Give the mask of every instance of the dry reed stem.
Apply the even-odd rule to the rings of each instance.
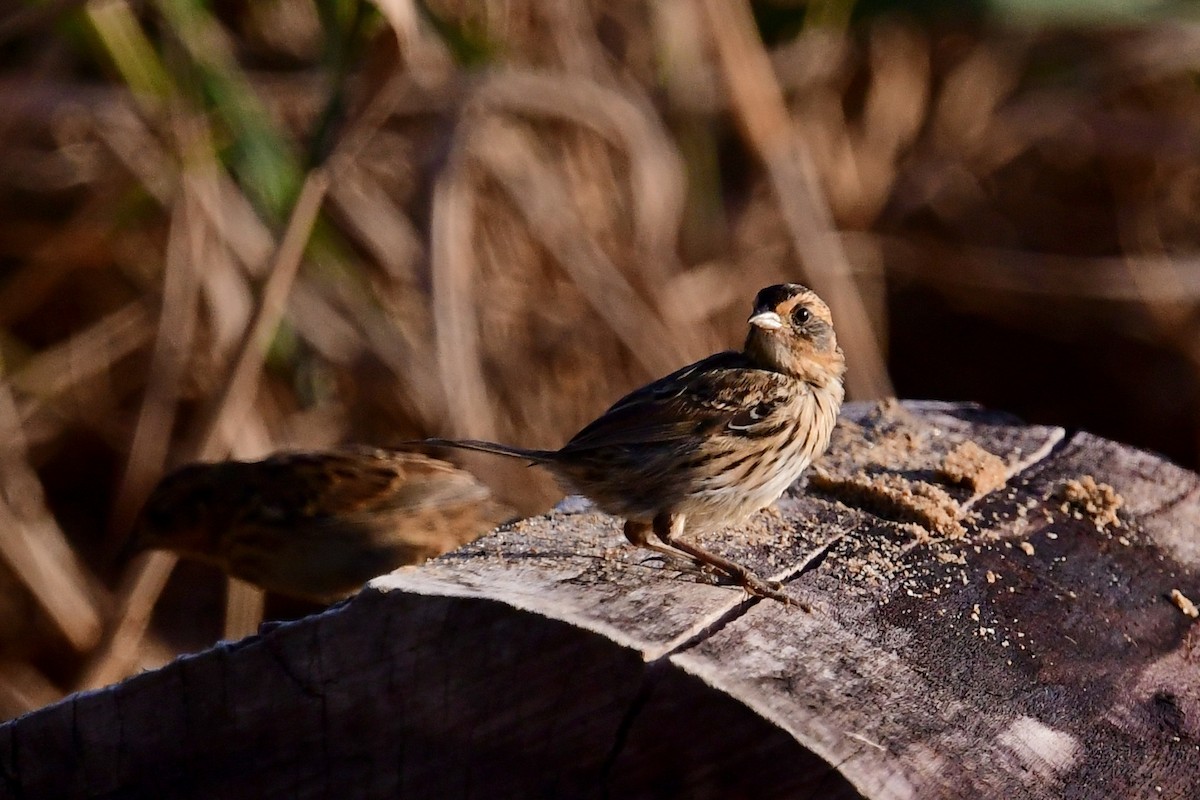
[[[342,211],[346,226],[351,229],[362,242],[376,262],[391,276],[413,276],[426,251],[421,234],[408,215],[394,202],[384,189],[365,175],[365,170],[352,168],[354,164],[346,164],[347,168],[338,170],[339,179],[331,186],[330,201]]]
[[[266,593],[254,585],[229,576],[226,581],[227,592],[226,597],[226,609],[223,636],[224,640],[235,641],[256,633],[263,618]]]
[[[298,334],[302,337],[330,364],[349,367],[368,345],[360,329],[361,321],[349,319],[347,315],[334,306],[333,301],[321,292],[321,287],[299,275],[288,300],[288,319]]]
[[[629,157],[637,246],[643,251],[642,265],[652,284],[660,284],[675,271],[674,244],[683,211],[683,167],[669,140],[649,109],[616,91],[583,78],[513,70],[492,74],[479,85],[460,121],[448,163],[435,185],[431,228],[434,320],[439,366],[451,433],[494,438],[496,427],[486,387],[476,319],[474,234],[476,213],[472,188],[466,174],[468,156],[475,156],[502,183],[535,237],[557,259],[588,301],[651,376],[674,370],[691,355],[661,320],[661,314],[642,300],[621,272],[591,238],[562,179],[532,155],[537,148],[512,126],[505,126],[486,114],[510,113],[568,121],[594,131],[618,147]]]
[[[213,164],[213,169],[204,171],[203,178],[193,169],[188,175],[189,197],[198,203],[215,241],[228,248],[249,276],[260,278],[268,272],[275,242],[271,232],[233,181]],[[120,135],[103,136],[123,164],[129,168],[147,191],[169,209],[175,180],[163,179],[175,174],[157,140],[134,110],[120,103],[116,108],[99,109],[109,124],[98,126],[101,132],[116,130]],[[255,305],[249,285],[230,269],[225,259],[218,259],[201,272],[217,352],[242,335]],[[317,293],[308,292],[304,313],[296,313],[289,307],[288,316],[300,334],[332,361],[347,360],[351,355],[351,337],[347,336],[347,325]],[[374,97],[367,111],[337,148],[332,172],[340,177],[332,187],[336,196],[354,182],[342,175],[355,165],[348,156],[358,151],[376,133],[396,98],[383,90]],[[389,218],[386,225],[376,218],[374,228],[364,223],[357,226],[369,232],[378,229],[394,231],[411,222]],[[403,248],[381,246],[376,256],[382,260]],[[352,223],[366,210],[359,204],[347,216]],[[341,341],[335,353],[331,341],[335,336]],[[396,236],[390,236],[387,244],[395,244]],[[383,201],[383,197],[373,195],[372,200]]]
[[[147,374],[146,384],[123,471],[110,514],[109,536],[126,534],[133,522],[133,517],[166,465],[180,391],[191,355],[197,319],[200,290],[199,276],[204,262],[201,243],[195,240],[208,232],[199,219],[194,193],[187,190],[185,177],[182,196],[169,228],[158,329]]]
[[[168,157],[158,138],[147,126],[127,94],[122,94],[92,110],[96,123],[93,128],[98,138],[161,206],[168,209],[174,200],[178,174],[173,160]]]
[[[355,322],[373,354],[395,377],[396,401],[409,412],[414,430],[431,431],[443,429],[451,408],[445,400],[436,337],[421,338],[411,323],[399,326],[382,314],[360,313]]]
[[[262,278],[268,273],[275,248],[275,239],[267,225],[260,219],[255,209],[224,171],[207,176],[214,184],[205,191],[197,191],[195,196],[218,240],[231,251],[252,278]]]
[[[433,87],[444,83],[450,76],[454,68],[452,57],[441,39],[431,33],[423,20],[421,11],[413,0],[373,0],[396,34],[398,43],[407,60],[407,66],[415,81],[423,87]]]
[[[10,374],[4,384],[30,396],[20,407],[20,417],[23,423],[41,406],[73,388],[79,382],[93,377],[108,369],[117,361],[147,345],[154,336],[153,321],[140,302],[133,302],[109,314],[64,342],[38,353],[19,369]]]
[[[465,163],[465,121],[461,121],[446,166],[434,184],[430,227],[431,251],[431,299],[438,370],[445,404],[445,430],[452,435],[467,435],[488,439],[495,438],[496,429],[482,368],[474,291],[478,271],[473,250],[475,209]]]
[[[727,83],[733,109],[751,144],[765,165],[794,247],[814,288],[827,299],[838,321],[839,335],[852,367],[847,374],[848,393],[860,399],[887,397],[893,394],[883,355],[839,241],[831,213],[818,184],[808,149],[796,134],[748,6],[739,0],[701,0]]]
[[[534,6],[545,20],[559,61],[566,72],[608,82],[614,81],[615,77],[603,48],[596,36],[595,22],[589,9],[583,0],[544,0]]]
[[[81,652],[91,649],[98,640],[102,626],[100,610],[87,588],[100,585],[95,579],[87,575],[45,504],[41,482],[27,461],[26,446],[15,403],[7,385],[0,384],[0,440],[6,444],[0,452],[0,555],[11,567],[14,574],[29,590],[72,647]]]
[[[605,87],[585,78],[569,75],[554,75],[516,70],[505,70],[490,74],[479,86],[468,107],[495,112],[569,121],[597,133],[619,149],[629,160],[631,191],[635,225],[635,244],[646,256],[638,266],[649,276],[647,283],[652,285],[667,280],[676,270],[675,248],[683,213],[685,194],[683,163],[652,107],[632,94]]]
[[[125,571],[115,594],[117,604],[104,641],[92,655],[84,671],[74,687],[76,691],[101,687],[110,684],[127,676],[135,664],[156,600],[161,594],[178,559],[174,554],[163,551],[151,551],[140,556]]]
[[[61,538],[61,533],[50,516],[32,522],[21,518],[5,499],[0,499],[0,555],[46,613],[72,648],[81,653],[89,651],[99,641],[102,624],[99,610],[83,589],[90,583],[79,576],[80,566],[72,560],[69,546],[64,540],[51,547],[45,540],[51,537]]]
[[[170,209],[175,201],[180,176],[177,167],[134,108],[125,102],[115,101],[112,105],[101,107],[94,112],[101,124],[95,126],[97,133],[113,154],[137,179],[142,187],[165,209]],[[193,197],[199,204],[216,236],[238,259],[251,276],[260,277],[266,274],[275,245],[273,236],[252,205],[227,174],[215,169],[205,177],[213,186],[194,187]],[[199,183],[193,172],[193,181]]]
[[[208,461],[220,458],[227,452],[228,446],[221,431],[235,431],[252,405],[257,389],[257,383],[268,349],[286,309],[287,298],[301,262],[304,251],[329,185],[329,174],[319,168],[310,172],[305,180],[277,249],[253,319],[247,330],[223,388],[216,398],[206,421],[201,427],[195,460]]]
[[[515,126],[491,119],[474,131],[469,145],[471,153],[498,179],[542,246],[555,257],[589,303],[651,377],[665,374],[688,362],[695,355],[663,321],[658,312],[643,301],[618,267],[587,233],[587,227],[578,216],[568,188],[560,176],[538,157],[536,143]]]
[[[329,341],[335,333],[327,328],[319,338],[308,337],[316,349],[333,346],[348,355],[348,347],[369,349],[393,375],[398,404],[411,410],[417,429],[437,430],[445,416],[443,382],[435,345],[430,347],[431,312],[418,302],[405,303],[402,308],[391,308],[385,295],[364,302],[335,287],[312,285],[308,292],[302,279],[298,288],[303,297],[292,296],[312,311],[318,303],[327,316],[341,316],[333,308],[334,301],[346,309],[347,321],[354,325],[352,346],[349,330],[341,326],[341,348]],[[356,230],[390,276],[414,296],[419,290],[418,267],[427,247],[408,215],[367,178],[359,160],[365,148],[397,111],[413,85],[414,75],[403,69],[390,74],[346,129],[328,158],[328,169],[337,179],[331,183],[330,200],[345,212],[349,225]],[[447,58],[443,43],[417,26],[412,3],[400,2],[404,25],[413,24],[400,37],[410,53],[427,70],[416,77],[420,95],[428,102],[459,101],[440,63]],[[296,313],[289,315],[299,332],[311,326]],[[438,248],[430,241],[431,261]],[[436,89],[428,88],[440,76]],[[387,310],[375,307],[382,300]],[[437,268],[430,268],[436,281]],[[431,230],[430,240],[438,238]]]
[[[7,719],[44,706],[61,699],[63,693],[39,671],[29,664],[9,658],[0,660],[0,716]]]

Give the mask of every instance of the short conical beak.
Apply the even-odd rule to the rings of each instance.
[[[766,330],[777,330],[783,327],[783,322],[779,315],[773,311],[764,311],[752,315],[748,320],[750,325]]]

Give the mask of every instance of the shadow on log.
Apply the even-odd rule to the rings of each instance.
[[[1200,796],[1200,626],[1187,599],[1200,599],[1200,478],[1156,457],[1082,433],[1072,436],[972,408],[934,404],[849,406],[832,449],[806,490],[798,489],[741,529],[703,538],[703,544],[782,581],[813,613],[757,599],[624,545],[618,521],[578,505],[514,524],[434,562],[380,578],[358,596],[324,613],[186,658],[103,691],[79,695],[0,727],[0,797],[482,797],[1079,798]]]

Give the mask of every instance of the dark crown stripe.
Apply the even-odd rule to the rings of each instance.
[[[773,310],[789,299],[809,291],[806,287],[799,284],[778,284],[764,288],[759,292],[755,299],[754,308],[755,312],[766,310]]]

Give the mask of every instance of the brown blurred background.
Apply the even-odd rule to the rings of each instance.
[[[456,434],[553,447],[629,388],[711,351],[739,344],[751,297],[763,284],[803,280],[829,298],[850,363],[852,398],[888,396],[975,400],[1038,421],[1082,428],[1159,451],[1192,468],[1199,464],[1200,32],[1186,3],[812,1],[586,0],[245,0],[48,0],[0,7],[0,717],[15,714],[250,629],[261,618],[256,599],[203,566],[119,571],[113,559],[141,502],[164,470],[190,459],[254,458],[278,449]],[[482,456],[464,462],[526,513],[546,508],[557,496],[550,480]],[[270,599],[268,617],[308,611]]]

